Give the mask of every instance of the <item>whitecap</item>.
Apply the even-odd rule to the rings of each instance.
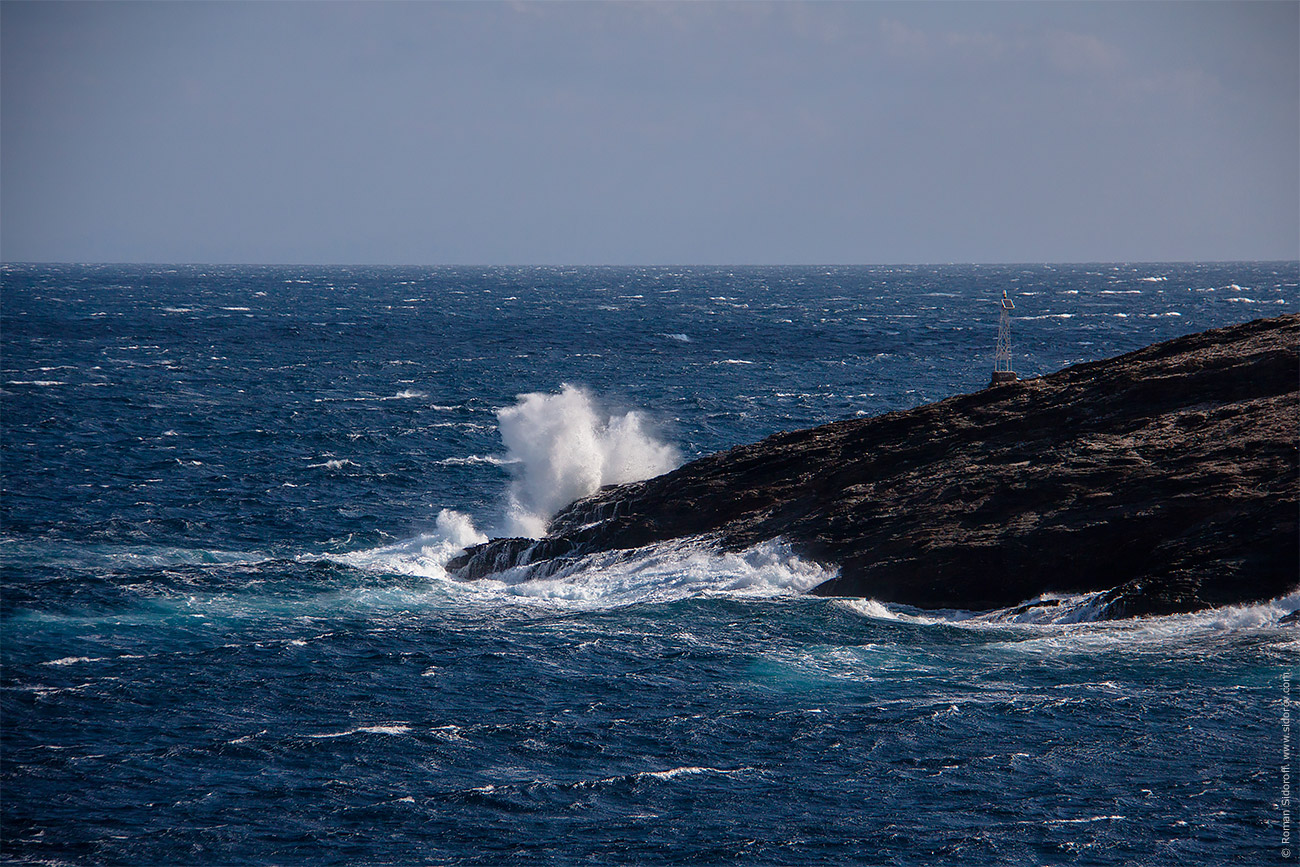
[[[358,466],[354,462],[348,459],[328,459],[321,463],[309,464],[307,468],[322,468],[334,470],[339,470],[351,466]]]
[[[470,431],[489,431],[495,429],[495,425],[471,422],[447,421],[449,422],[436,422],[423,426],[429,429],[456,429]]]
[[[263,729],[256,733],[235,738],[227,741],[228,744],[233,745],[238,745],[246,743],[268,733],[268,729]]]
[[[89,657],[81,656],[79,657],[66,657],[48,661],[41,664],[56,666],[65,666],[83,663],[88,663],[104,661],[109,657]]]
[[[870,598],[835,599],[836,604],[862,615],[874,619],[901,621],[901,616],[882,603]]]
[[[751,771],[751,768],[722,769],[704,766],[684,766],[662,771],[654,771],[640,772],[633,775],[634,779],[643,780],[669,781],[682,776],[689,776],[705,774],[713,774],[730,777],[736,774]]]
[[[461,734],[462,730],[461,727],[453,724],[448,724],[435,727],[431,730],[432,734],[439,739],[448,742],[465,742],[467,739]]]
[[[1055,819],[1035,820],[1029,823],[1036,825],[1041,824],[1045,825],[1068,824],[1085,824],[1103,821],[1121,821],[1127,818],[1121,815],[1104,815],[1084,818],[1070,819]]]
[[[331,739],[351,736],[357,734],[372,734],[395,735],[407,734],[413,730],[408,723],[386,723],[360,726],[342,731],[306,735],[306,737],[314,739]]]
[[[409,724],[401,723],[397,724],[361,726],[354,730],[354,732],[380,734],[389,734],[394,735],[407,733],[413,730]]]
[[[481,464],[486,464],[496,466],[503,466],[518,463],[518,459],[512,459],[507,456],[495,455],[469,455],[462,457],[451,457],[434,461],[435,465],[448,466],[459,466]]]

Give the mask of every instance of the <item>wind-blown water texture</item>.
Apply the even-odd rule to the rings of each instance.
[[[1294,668],[1296,632],[1277,623],[1300,599],[1177,617],[1093,623],[1087,596],[1021,612],[933,612],[803,595],[833,568],[800,560],[779,542],[724,556],[700,539],[593,558],[537,580],[517,571],[470,584],[449,579],[441,565],[488,533],[537,532],[565,499],[784,429],[918,405],[987,383],[1001,289],[1017,300],[1013,353],[1022,376],[1114,354],[1184,333],[1298,308],[1296,263],[926,268],[374,269],[6,265],[2,273],[0,398],[3,711],[0,848],[6,861],[57,863],[677,863],[1084,864],[1265,863],[1280,860],[1281,676]]]

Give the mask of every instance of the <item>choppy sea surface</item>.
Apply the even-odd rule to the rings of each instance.
[[[1296,860],[1287,753],[1298,631],[1278,623],[1300,600],[1125,622],[1090,622],[1086,599],[1069,600],[1052,619],[1004,612],[939,612],[805,595],[834,568],[801,560],[779,541],[725,555],[698,539],[653,547],[628,560],[598,557],[542,582],[511,574],[464,584],[440,568],[460,547],[494,534],[537,532],[568,498],[782,430],[916,406],[988,383],[1001,291],[1014,299],[1013,358],[1025,377],[1203,329],[1300,310],[1297,263],[747,268],[387,268],[5,265],[0,273],[0,662],[0,855],[7,864],[1264,864]]]

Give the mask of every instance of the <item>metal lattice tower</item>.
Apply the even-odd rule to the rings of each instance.
[[[1016,308],[1004,289],[1001,301],[1001,307],[994,362],[994,370],[990,385],[996,385],[1000,383],[1015,381],[1018,376],[1013,372],[1010,348],[1010,340],[1011,312]]]

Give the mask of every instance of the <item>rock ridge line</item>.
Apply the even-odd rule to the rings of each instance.
[[[468,580],[527,563],[544,575],[587,554],[706,534],[731,551],[781,536],[803,557],[839,568],[838,575],[811,591],[826,596],[860,596],[921,607],[983,610],[1008,607],[1047,593],[1102,592],[1102,617],[1176,613],[1277,598],[1295,588],[1300,578],[1300,459],[1297,446],[1300,399],[1300,313],[1187,335],[1119,356],[877,417],[839,421],[806,430],[785,432],[697,460],[647,481],[603,489],[556,514],[544,539],[499,539],[471,548],[447,565],[450,572]]]

